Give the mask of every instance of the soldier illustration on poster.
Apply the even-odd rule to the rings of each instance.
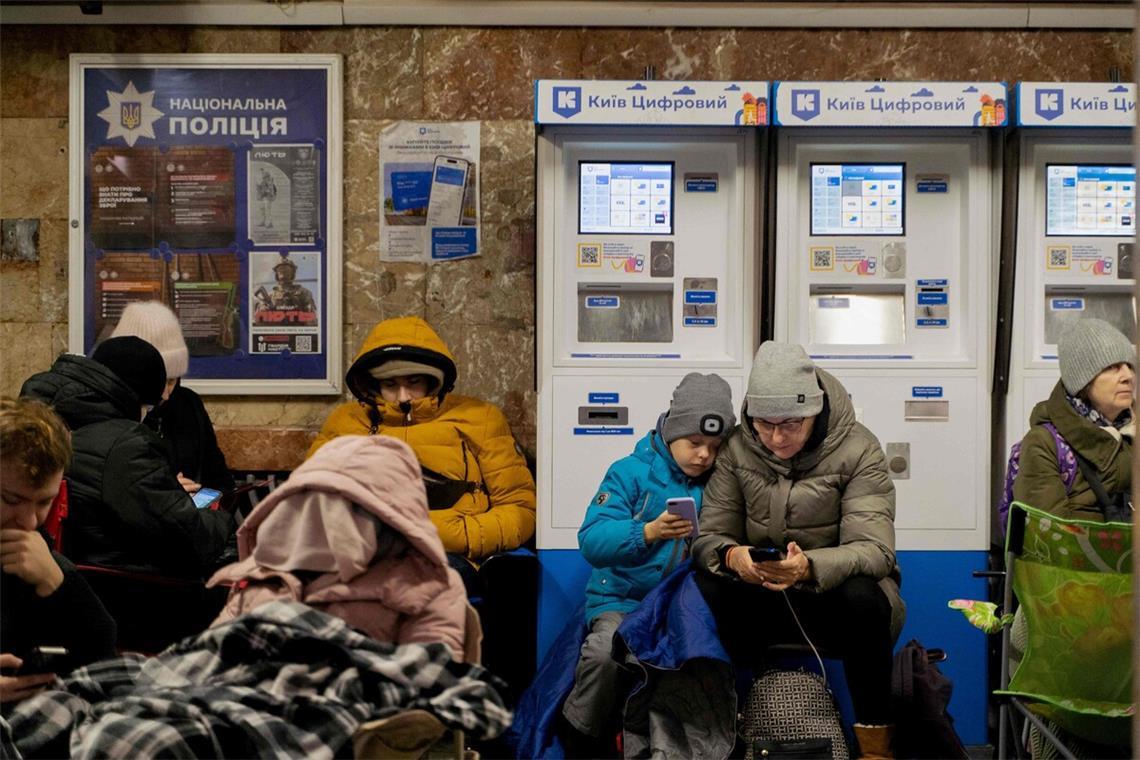
[[[319,236],[319,151],[312,145],[260,145],[252,147],[249,157],[248,227],[250,238],[255,245],[313,245]]]
[[[272,206],[277,197],[277,187],[268,169],[263,167],[255,189],[256,197],[260,211],[260,220],[256,227],[273,228],[272,211]]]
[[[251,256],[251,354],[277,353],[286,350],[296,353],[318,353],[320,332],[319,317],[319,304],[313,292],[320,292],[320,269],[319,254],[311,252],[279,253],[253,252]]]

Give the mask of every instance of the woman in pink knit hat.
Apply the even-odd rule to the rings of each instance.
[[[171,452],[172,464],[184,488],[190,493],[195,493],[203,486],[223,491],[233,489],[233,482],[224,455],[218,447],[213,425],[201,399],[195,392],[181,385],[181,379],[188,370],[189,353],[177,316],[160,301],[133,302],[125,308],[111,336],[138,336],[159,350],[165,364],[167,380],[162,403],[155,407],[144,420],[166,443]]]

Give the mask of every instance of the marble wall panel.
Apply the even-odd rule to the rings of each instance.
[[[424,96],[423,53],[425,31],[414,27],[361,27],[341,29],[307,29],[282,31],[281,53],[339,53],[343,55],[345,80],[344,113],[346,119],[421,119]]]
[[[230,468],[240,470],[258,470],[287,471],[296,468],[303,460],[304,455],[315,436],[314,431],[294,428],[278,429],[267,431],[258,426],[244,427],[219,428],[217,434],[219,447],[225,455]]]
[[[281,29],[272,28],[208,27],[191,27],[187,40],[187,52],[222,54],[236,53],[253,54],[272,54],[281,52],[281,38],[283,33]]]
[[[523,329],[494,325],[474,325],[469,323],[462,312],[438,317],[431,322],[453,352],[459,372],[456,387],[458,393],[479,397],[503,407],[511,400],[518,404],[517,395],[534,387],[534,354],[535,350],[533,326]],[[533,452],[534,442],[534,437],[519,440],[525,447]],[[508,416],[512,426],[525,421]]]
[[[745,77],[741,74],[733,74],[731,68],[739,53],[735,30],[651,29],[613,29],[592,30],[584,42],[579,77],[590,79],[642,79],[646,66],[654,66],[657,79],[672,80],[715,80]]]
[[[68,224],[62,220],[45,220],[40,227],[39,247],[40,259],[35,263],[0,263],[0,322],[66,322],[68,301]]]
[[[534,161],[535,157],[535,131],[532,119],[508,121],[483,121],[481,129],[480,182],[482,187],[481,200],[482,219],[484,223],[507,222],[522,218],[527,219],[534,217],[535,191]]]
[[[0,217],[51,219],[62,219],[68,216],[68,129],[66,119],[54,118],[37,119],[27,118],[5,118],[0,138]]]
[[[580,65],[582,47],[588,34],[582,29],[472,28],[440,28],[425,29],[424,68],[424,116],[438,120],[493,119],[528,119],[533,117],[533,79],[576,78]]]
[[[18,395],[22,383],[31,375],[49,368],[56,354],[53,336],[53,324],[44,322],[0,322],[0,346],[4,347],[3,354],[0,358],[0,394],[12,396]]]
[[[3,75],[0,79],[0,117],[53,117],[66,118],[68,114],[69,69],[68,58],[71,53],[88,53],[111,52],[114,48],[114,30],[110,27],[47,26],[6,25],[0,37],[0,59],[3,63]]]
[[[69,264],[69,226],[67,220],[42,219],[40,229],[40,260],[37,267],[39,274],[39,319],[52,322],[66,323],[68,319],[69,290],[68,286]]]
[[[343,189],[345,217],[368,216],[378,224],[379,195],[381,190],[379,171],[379,136],[383,128],[393,122],[378,120],[352,119],[345,122],[344,137],[344,182]]]
[[[331,406],[331,397],[285,396],[242,399],[222,397],[210,397],[208,408],[215,426],[226,427],[255,426],[268,428],[293,427],[317,429],[321,426]]]
[[[2,262],[0,266],[0,322],[6,323],[17,322],[40,322],[41,301],[40,268],[37,263],[11,262]],[[12,346],[5,346],[10,351]]]

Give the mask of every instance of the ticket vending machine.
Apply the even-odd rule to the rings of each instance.
[[[909,619],[901,641],[916,636],[928,645],[953,649],[954,713],[966,743],[985,742],[985,641],[946,608],[947,601],[987,593],[970,572],[985,568],[988,547],[992,251],[996,245],[995,178],[990,159],[990,128],[1005,125],[1006,85],[993,82],[777,82],[773,91],[775,122],[778,128],[777,218],[774,332],[777,339],[803,344],[818,366],[837,376],[849,392],[858,417],[881,441],[896,490],[896,538]]]
[[[538,251],[538,548],[542,570],[539,605],[539,656],[580,603],[589,568],[578,553],[577,530],[609,464],[628,454],[667,409],[673,389],[687,372],[714,372],[727,379],[739,407],[755,347],[758,240],[758,127],[766,122],[768,85],[764,82],[606,82],[562,80],[536,82]]]
[[[1006,410],[1006,448],[1025,434],[1033,406],[1049,396],[1059,377],[1056,348],[1060,332],[1071,322],[1087,316],[1106,320],[1131,337],[1135,329],[1133,250],[1136,218],[1136,173],[1132,155],[1132,128],[1135,117],[1136,84],[1102,83],[1021,82],[1017,85],[1016,118],[1021,129],[1016,263],[1010,355],[1010,379]]]

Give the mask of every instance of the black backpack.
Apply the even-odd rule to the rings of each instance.
[[[912,639],[895,654],[892,671],[892,704],[896,722],[894,744],[895,756],[899,758],[935,758],[965,760],[969,757],[953,726],[953,720],[947,710],[954,684],[940,670],[934,662],[945,658],[940,650],[927,650],[916,640]]]

